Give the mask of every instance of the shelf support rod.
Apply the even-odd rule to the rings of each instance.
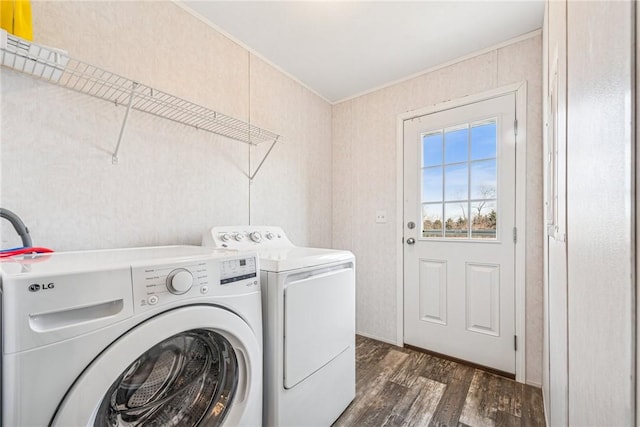
[[[139,84],[133,81],[129,100],[123,121],[118,138],[117,144],[113,153],[112,158],[112,164],[118,164],[118,154],[126,126],[132,105],[135,95],[135,91]]]
[[[260,169],[271,152],[275,146],[279,139],[279,136],[275,138],[275,139],[266,153],[259,164],[254,173],[249,176],[250,181],[254,181],[253,180]]]

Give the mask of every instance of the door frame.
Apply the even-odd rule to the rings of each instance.
[[[512,93],[516,95],[516,118],[517,122],[516,143],[515,225],[517,229],[517,241],[515,247],[515,299],[514,303],[515,313],[515,333],[517,337],[517,345],[515,367],[517,382],[526,383],[526,289],[525,285],[526,275],[526,177],[527,105],[527,82],[523,81],[480,93],[442,102],[418,109],[402,113],[397,116],[396,173],[397,192],[399,196],[396,200],[396,216],[399,220],[396,225],[396,291],[397,323],[396,345],[403,346],[404,342],[404,202],[404,122],[414,118]]]

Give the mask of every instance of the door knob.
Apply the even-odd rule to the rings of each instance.
[[[408,243],[406,244],[413,245],[415,244],[415,239],[413,238],[408,238],[406,242]]]

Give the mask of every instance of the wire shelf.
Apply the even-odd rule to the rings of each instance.
[[[277,139],[279,135],[170,94],[83,62],[70,58],[57,84],[73,90],[121,105],[127,105],[131,102],[131,109],[143,112],[189,126],[221,135],[243,142],[255,145],[265,142],[272,142]]]
[[[127,105],[127,110],[114,156],[114,163],[117,162],[117,154],[130,109],[136,110],[192,127],[210,132],[253,145],[268,142],[274,144],[279,140],[279,135],[181,98],[159,90],[76,59],[69,57],[65,51],[36,44],[14,36],[3,30],[0,33],[0,49],[2,65],[63,87],[120,105]]]

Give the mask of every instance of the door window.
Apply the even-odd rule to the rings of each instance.
[[[94,426],[98,427],[127,426],[181,426],[188,427],[200,425],[215,426],[221,425],[230,407],[238,382],[238,366],[234,351],[231,345],[224,337],[210,330],[199,329],[187,331],[173,336],[157,344],[134,361],[111,386],[99,407]]]
[[[422,175],[421,180],[422,238],[491,239],[497,239],[497,137],[496,132],[497,118],[467,123],[432,131],[422,134]]]

